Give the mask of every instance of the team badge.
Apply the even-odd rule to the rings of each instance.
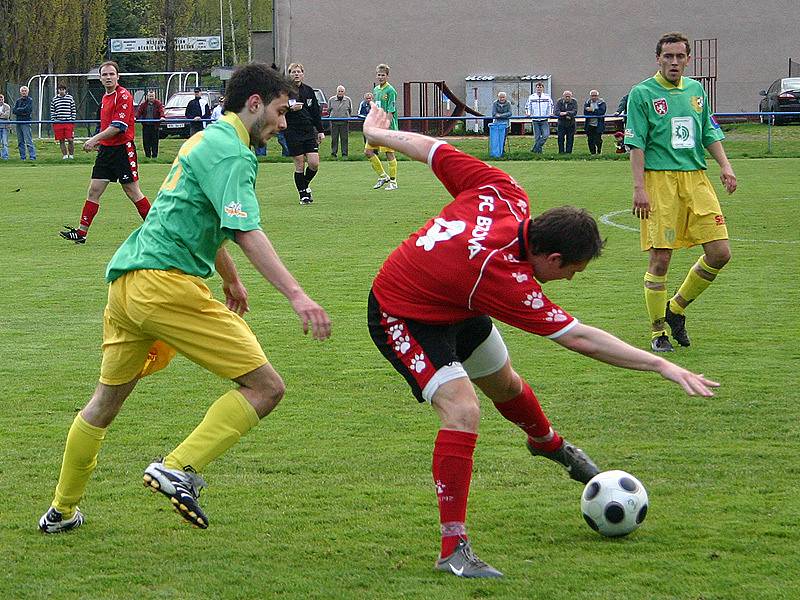
[[[652,100],[654,109],[657,114],[662,116],[668,113],[668,106],[666,98],[659,98]]]
[[[696,112],[701,113],[703,109],[704,103],[704,98],[699,96],[691,96],[691,104]]]

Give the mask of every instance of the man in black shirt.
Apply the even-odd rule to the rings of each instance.
[[[190,132],[190,136],[204,129],[205,125],[202,119],[210,119],[211,113],[208,103],[202,96],[200,88],[194,88],[195,98],[190,101],[187,106],[185,112],[185,118],[194,120],[189,123]]]
[[[325,137],[321,119],[321,110],[313,88],[303,83],[304,75],[304,66],[299,63],[291,63],[289,67],[289,75],[297,88],[297,99],[289,101],[290,111],[286,114],[287,128],[284,133],[289,152],[294,160],[294,181],[299,194],[301,205],[309,205],[314,201],[309,184],[316,174],[319,168],[319,145]]]

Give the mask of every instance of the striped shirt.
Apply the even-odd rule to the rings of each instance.
[[[56,121],[72,121],[76,120],[76,106],[73,97],[67,93],[64,97],[57,95],[51,100],[50,111],[51,120]]]

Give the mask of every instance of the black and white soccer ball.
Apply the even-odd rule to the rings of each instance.
[[[624,471],[613,470],[599,473],[588,482],[583,491],[581,498],[581,508],[583,516],[590,527],[604,536],[613,537],[625,536],[637,529],[645,519],[648,509],[648,497],[646,489],[637,478]]]

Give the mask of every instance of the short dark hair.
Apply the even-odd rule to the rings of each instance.
[[[580,263],[599,257],[605,244],[605,240],[601,239],[596,221],[587,210],[569,206],[563,206],[547,210],[530,221],[528,227],[528,248],[531,255],[561,253],[561,266]]]
[[[196,86],[193,90],[195,93],[203,91],[200,89],[202,88],[197,87]]]
[[[690,47],[688,38],[683,33],[677,32],[670,32],[662,35],[657,44],[656,51],[656,56],[661,56],[663,45],[671,43],[682,42],[684,43],[687,55],[690,55]]]
[[[280,95],[285,94],[290,97],[294,97],[296,93],[293,82],[289,79],[273,70],[266,63],[252,62],[237,68],[232,75],[226,87],[225,101],[226,105],[226,112],[238,113],[242,110],[248,98],[254,94],[258,94],[267,105]]]
[[[113,66],[115,70],[117,75],[119,75],[119,66],[117,62],[110,60],[106,61],[105,61],[99,66],[98,71],[99,74],[101,72],[103,67],[106,66]]]

